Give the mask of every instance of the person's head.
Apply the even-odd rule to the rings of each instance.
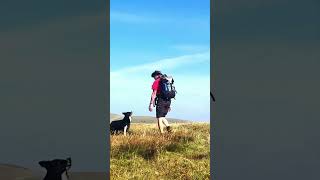
[[[158,79],[162,74],[161,71],[155,70],[157,71],[155,71],[151,74],[151,78],[152,76],[154,79]]]

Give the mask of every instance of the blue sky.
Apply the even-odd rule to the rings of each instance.
[[[176,81],[176,87],[178,92],[177,97],[172,103],[172,110],[167,117],[186,119],[198,121],[209,121],[210,113],[210,99],[209,95],[210,85],[210,44],[210,1],[206,0],[196,1],[197,0],[180,1],[147,1],[143,0],[137,1],[111,1],[110,18],[110,33],[111,101],[111,112],[120,114],[123,111],[132,110],[137,115],[154,115],[156,112],[149,112],[147,108],[150,99],[152,79],[150,75],[155,69],[161,70],[165,73],[172,75]]]

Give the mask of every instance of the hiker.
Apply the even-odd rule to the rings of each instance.
[[[163,98],[161,95],[161,77],[163,76],[161,72],[156,70],[151,75],[152,79],[153,77],[155,81],[153,82],[152,89],[153,91],[151,96],[151,100],[149,106],[149,111],[152,112],[154,106],[155,107],[156,105],[156,117],[158,122],[158,126],[161,134],[163,133],[163,129],[165,125],[167,131],[171,133],[172,129],[169,124],[166,118],[165,117],[167,114],[171,109],[170,107],[171,103],[171,98]]]

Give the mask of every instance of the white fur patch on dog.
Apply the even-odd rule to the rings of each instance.
[[[126,135],[127,130],[128,126],[126,125],[124,128],[124,135]]]
[[[69,180],[66,174],[66,172],[64,172],[61,176],[62,180]]]

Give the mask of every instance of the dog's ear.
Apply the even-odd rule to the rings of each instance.
[[[122,112],[123,115],[126,115],[126,112]]]
[[[72,163],[71,157],[68,157],[67,160],[69,165],[73,164]]]
[[[47,162],[49,161],[40,161],[39,164],[40,166],[46,168],[47,166]]]

